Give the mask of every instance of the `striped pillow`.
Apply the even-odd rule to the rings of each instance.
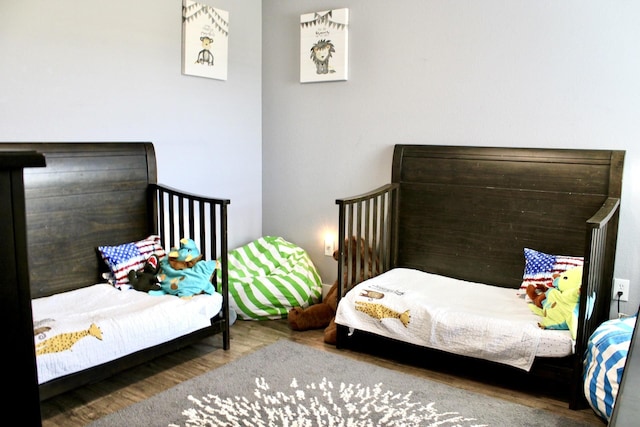
[[[258,239],[244,246],[229,252],[229,283],[230,307],[235,310],[239,318],[245,320],[258,320],[286,318],[290,309],[294,307],[306,307],[319,301],[322,291],[322,284],[318,272],[305,250],[279,237],[266,236]]]
[[[558,275],[571,268],[583,266],[583,257],[555,255],[548,254],[528,248],[524,248],[525,267],[522,281],[519,291],[520,295],[526,295],[526,290],[529,285],[541,285],[547,288],[553,288],[553,283],[554,275]]]
[[[594,332],[589,339],[584,363],[585,367],[583,376],[584,392],[589,404],[596,413],[608,422],[612,413],[624,369],[637,316],[633,316],[625,319],[614,319],[603,322]]]

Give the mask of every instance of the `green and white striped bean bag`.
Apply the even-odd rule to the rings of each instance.
[[[245,320],[261,320],[286,318],[290,309],[294,307],[306,307],[319,301],[322,291],[321,279],[314,265],[305,250],[279,237],[266,236],[229,252],[229,283],[230,307],[235,310],[239,318]]]

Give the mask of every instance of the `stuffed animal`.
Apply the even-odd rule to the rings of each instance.
[[[295,307],[290,310],[288,314],[288,322],[292,330],[301,331],[315,329],[326,328],[334,317],[337,307],[337,280],[331,287],[322,302],[314,304],[306,308],[299,307]]]
[[[300,331],[324,328],[324,343],[336,345],[337,333],[337,327],[335,323],[335,316],[337,308],[338,280],[336,280],[331,287],[322,302],[310,306],[306,308],[296,307],[292,308],[288,314],[288,322],[292,330]],[[372,277],[373,265],[372,261],[374,257],[371,248],[365,251],[365,246],[364,239],[360,239],[359,245],[355,237],[345,240],[346,245],[351,244],[351,248],[346,251],[351,260],[351,271],[356,272],[355,268],[357,264],[357,258],[361,260],[361,265],[359,278],[351,277],[350,285],[347,273],[345,270],[343,281],[350,288],[365,279],[365,256],[369,257],[368,268],[368,277]],[[337,261],[339,260],[339,253],[336,249],[333,254],[333,258]],[[359,257],[357,256],[358,246],[360,251]]]
[[[167,294],[182,297],[190,297],[202,293],[213,294],[215,289],[212,283],[211,279],[217,267],[217,261],[206,261],[202,260],[202,256],[195,243],[192,239],[184,238],[180,240],[180,246],[171,249],[167,257],[163,258],[160,262],[160,289],[148,292],[153,295],[162,295]]]
[[[159,260],[157,255],[151,255],[147,260],[142,270],[137,271],[135,270],[130,270],[128,274],[128,281],[135,290],[143,292],[147,292],[155,290],[157,291],[161,289],[160,284],[160,279],[157,277],[160,269]]]
[[[526,294],[532,304],[533,303],[537,308],[542,308],[542,304],[546,297],[546,291],[550,289],[550,288],[543,284],[539,284],[535,285],[531,284],[527,285]]]
[[[542,329],[569,329],[573,339],[576,339],[580,291],[582,279],[582,267],[576,267],[570,269],[555,277],[553,283],[553,287],[549,289],[545,292],[545,297],[542,301],[542,308],[537,307],[535,303],[530,303],[529,306],[534,313],[539,315],[543,318],[538,324]]]
[[[202,256],[195,242],[191,239],[184,238],[180,240],[180,246],[176,248],[172,248],[168,256],[169,263],[174,270],[182,270],[193,267],[197,263],[202,260]]]

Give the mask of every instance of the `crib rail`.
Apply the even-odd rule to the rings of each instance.
[[[609,197],[605,202],[600,210],[591,218],[587,222],[585,255],[583,271],[583,279],[580,296],[579,319],[575,348],[576,360],[576,369],[572,370],[576,377],[572,384],[581,384],[580,378],[583,356],[586,350],[589,337],[601,323],[609,319],[613,277],[613,261],[615,257],[615,237],[617,233],[620,199]],[[580,395],[583,390],[574,390],[574,396]]]
[[[335,203],[339,206],[338,249],[339,253],[338,266],[338,299],[356,284],[368,278],[373,277],[393,267],[396,261],[397,208],[399,184],[387,184],[370,192],[349,198],[337,199]]]
[[[163,247],[168,248],[178,246],[183,237],[191,238],[195,241],[202,254],[204,259],[217,259],[218,255],[223,255],[227,250],[227,207],[230,201],[226,199],[209,198],[187,193],[165,186],[151,183],[148,190],[152,192],[149,203],[156,204],[149,210],[153,216],[150,223],[154,229],[162,238]]]
[[[185,238],[190,238],[194,240],[205,260],[219,260],[219,266],[215,274],[220,276],[221,286],[217,289],[224,297],[223,314],[225,321],[223,340],[225,349],[229,349],[229,322],[228,287],[228,257],[227,210],[230,200],[204,197],[187,193],[165,186],[157,184],[149,184],[149,210],[151,217],[149,223],[152,228],[149,232],[160,234],[163,248],[179,247],[180,239]],[[212,282],[217,287],[217,276]]]

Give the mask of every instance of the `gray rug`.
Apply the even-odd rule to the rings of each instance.
[[[443,384],[400,373],[368,363],[355,361],[347,357],[317,350],[285,340],[281,340],[254,353],[174,387],[147,400],[131,406],[92,423],[90,427],[123,426],[351,426],[556,426],[568,427],[584,425],[572,420],[543,411],[459,389]]]

